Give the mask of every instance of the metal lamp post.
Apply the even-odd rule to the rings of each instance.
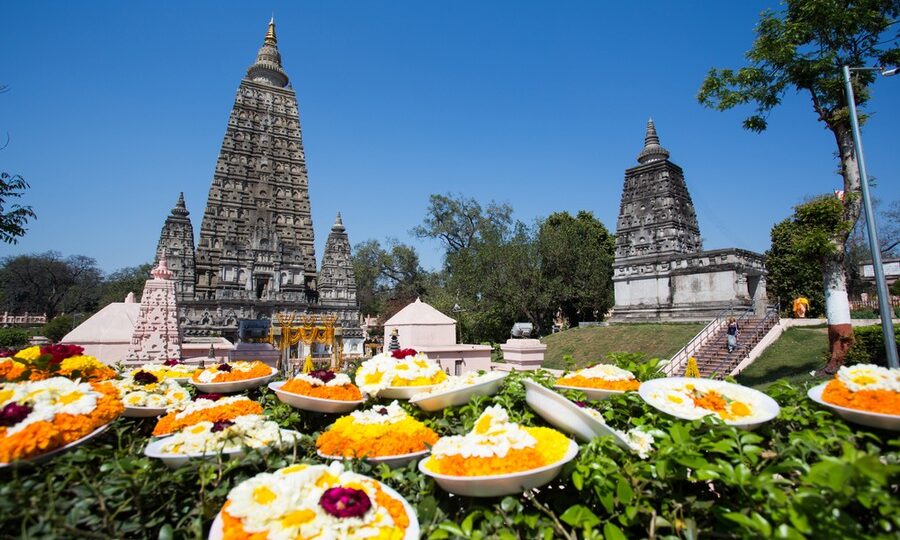
[[[891,368],[900,368],[896,346],[892,319],[893,315],[890,303],[890,299],[883,268],[875,221],[875,217],[870,196],[867,174],[863,155],[863,151],[854,94],[849,74],[853,70],[874,70],[881,71],[882,75],[887,76],[895,75],[898,69],[884,70],[880,68],[852,68],[844,65],[843,72],[856,155],[860,178],[863,203],[865,213],[869,245],[871,252],[878,295],[883,334],[888,363]]]

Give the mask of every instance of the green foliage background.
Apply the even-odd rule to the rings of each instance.
[[[416,508],[424,537],[433,538],[736,538],[896,538],[900,524],[900,438],[895,434],[849,425],[805,398],[803,389],[780,382],[767,390],[783,407],[778,418],[753,432],[742,431],[709,419],[685,423],[654,411],[633,393],[591,404],[602,411],[609,424],[619,429],[640,426],[658,431],[655,453],[646,461],[617,447],[609,437],[582,444],[577,457],[552,484],[521,496],[490,499],[451,497],[411,466],[397,471],[353,461],[350,467],[380,479],[399,491]],[[269,415],[280,424],[310,435],[296,449],[264,455],[254,452],[236,460],[200,462],[173,471],[141,454],[155,421],[120,419],[106,434],[41,466],[0,470],[0,529],[5,537],[58,538],[203,538],[231,487],[261,471],[272,470],[297,461],[316,462],[312,437],[335,418],[298,411],[281,404],[271,392],[257,393]],[[543,425],[524,401],[523,377],[531,377],[548,386],[554,380],[547,372],[509,375],[496,397],[474,399],[469,404],[429,415],[408,406],[408,410],[443,435],[464,433],[488,404],[504,405],[515,422]],[[569,397],[584,399],[577,391]]]

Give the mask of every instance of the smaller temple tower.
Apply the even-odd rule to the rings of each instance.
[[[131,341],[131,345],[125,359],[126,363],[135,364],[147,362],[162,362],[172,358],[181,359],[181,338],[179,328],[175,284],[172,272],[168,269],[166,257],[163,253],[158,264],[151,272],[152,279],[147,280],[143,293],[140,308]]]
[[[167,259],[175,287],[178,303],[194,299],[195,273],[194,240],[193,229],[185,203],[183,193],[181,193],[175,206],[163,225],[158,244],[154,263],[155,267],[163,258]]]
[[[359,325],[356,319],[358,315],[357,290],[349,239],[342,221],[341,214],[338,213],[326,242],[319,278],[318,288],[320,301],[334,307],[335,312],[342,327],[356,329]]]

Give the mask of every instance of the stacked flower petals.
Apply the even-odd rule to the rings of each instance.
[[[292,431],[280,429],[277,423],[270,421],[259,415],[243,415],[233,419],[214,422],[203,421],[184,428],[167,439],[161,450],[166,453],[179,454],[201,454],[232,451],[246,446],[254,448],[289,445],[297,442],[297,434]]]
[[[136,371],[132,376],[121,380],[110,381],[119,390],[120,396],[125,406],[132,407],[166,408],[178,406],[190,401],[191,397],[188,391],[181,386],[178,382],[170,379],[160,379],[154,374],[143,371]]]
[[[357,401],[362,399],[361,391],[352,382],[348,375],[325,370],[321,370],[305,374],[300,374],[289,380],[281,387],[281,391],[323,399],[346,401]]]
[[[199,370],[193,373],[192,380],[201,383],[216,383],[237,381],[257,378],[271,375],[273,372],[272,368],[259,361],[237,361],[209,367],[203,370]]]
[[[761,408],[754,404],[755,398],[748,388],[744,391],[732,388],[724,390],[718,387],[717,381],[698,379],[694,382],[684,384],[678,387],[662,389],[650,396],[656,406],[662,410],[683,418],[692,419],[697,419],[710,414],[715,414],[721,419],[727,422],[734,421],[749,421],[760,414]]]
[[[490,476],[531,470],[555,463],[562,459],[571,442],[562,434],[552,429],[539,427],[523,427],[510,421],[506,410],[499,406],[490,406],[479,417],[472,431],[462,436],[443,437],[432,447],[431,458],[423,465],[434,473],[456,476]]]
[[[197,369],[195,366],[191,366],[183,363],[178,362],[170,365],[164,364],[145,364],[136,369],[131,372],[132,376],[139,371],[151,373],[161,380],[164,379],[186,379],[192,376]]]
[[[447,379],[447,375],[442,370],[439,364],[431,360],[423,353],[417,353],[411,349],[396,352],[408,353],[408,355],[398,358],[386,353],[378,355],[362,363],[356,373],[356,385],[365,393],[373,395],[388,387],[426,386],[440,383]]]
[[[848,408],[884,414],[900,415],[900,369],[896,368],[891,369],[869,364],[860,364],[848,367],[841,367],[836,375],[826,386],[822,395],[822,399],[829,403]]]
[[[395,401],[386,407],[379,406],[365,411],[356,411],[339,419],[317,438],[316,445],[321,453],[328,456],[340,456],[352,458],[394,456],[424,451],[438,440],[438,435],[432,430],[410,416]]]
[[[235,396],[212,400],[199,397],[195,401],[187,403],[179,410],[172,411],[160,418],[153,431],[153,436],[160,436],[175,432],[203,421],[213,422],[227,420],[232,420],[239,416],[262,414],[263,410],[260,404],[243,396]]]
[[[403,501],[385,492],[379,483],[367,477],[344,470],[340,462],[327,466],[294,465],[269,473],[262,473],[241,483],[230,491],[222,511],[224,539],[262,539],[331,538],[354,539],[361,538],[397,540],[403,537],[410,523]]]
[[[467,387],[504,377],[505,373],[496,371],[480,374],[476,371],[472,371],[460,376],[455,376],[449,377],[443,382],[413,396],[412,400],[420,400],[433,395],[444,393],[449,391]]]
[[[608,364],[598,364],[590,368],[582,369],[557,380],[556,385],[584,388],[591,388],[620,391],[637,390],[640,384],[631,372]]]
[[[7,462],[37,456],[82,438],[101,426],[114,420],[124,410],[117,391],[111,384],[104,382],[91,383],[74,381],[63,376],[37,381],[0,384],[0,462]]]

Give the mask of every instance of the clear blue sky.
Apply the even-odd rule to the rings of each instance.
[[[0,246],[0,256],[48,250],[93,256],[106,271],[151,260],[162,223],[182,190],[197,232],[236,88],[259,48],[271,13],[275,13],[283,62],[299,98],[318,257],[336,212],[342,211],[352,243],[391,236],[416,244],[427,267],[440,265],[440,246],[410,239],[408,231],[423,219],[429,194],[453,191],[487,202],[492,199],[512,204],[519,219],[529,222],[555,211],[591,210],[613,231],[625,169],[636,164],[648,116],[652,116],[672,160],[684,168],[706,248],[735,247],[765,251],[773,223],[786,217],[800,199],[839,187],[832,137],[816,120],[805,96],[790,95],[771,117],[770,130],[760,136],[740,129],[745,110],[721,113],[699,107],[694,96],[709,67],[740,67],[760,11],[774,2],[603,2],[361,1],[315,2],[4,2],[0,12],[4,25],[0,81],[11,89],[0,97],[0,134],[8,131],[11,141],[0,153],[0,170],[23,174],[32,186],[26,200],[40,216],[18,246]],[[875,113],[863,134],[870,173],[879,178],[876,195],[886,201],[898,199],[897,122],[900,112],[899,77],[877,82],[871,103]]]

